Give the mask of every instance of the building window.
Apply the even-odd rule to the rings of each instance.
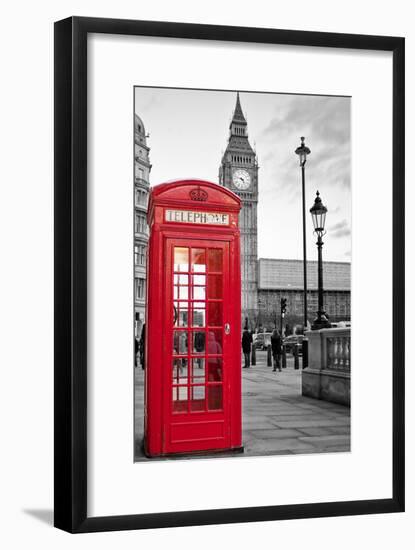
[[[138,300],[142,300],[144,299],[145,291],[145,280],[141,278],[136,278],[135,281],[135,299]]]
[[[134,264],[137,266],[145,266],[146,264],[146,246],[142,244],[140,244],[134,246]]]
[[[145,215],[140,213],[136,212],[135,217],[135,233],[142,233],[147,234],[148,232],[148,228]]]
[[[147,191],[140,189],[137,188],[135,191],[135,202],[137,206],[142,206],[146,208],[147,208],[148,196],[148,195]]]
[[[139,164],[140,160],[138,156],[136,157],[135,174],[136,178],[140,180],[146,181],[146,174],[144,169],[139,166]]]

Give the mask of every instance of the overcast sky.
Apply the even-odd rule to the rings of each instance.
[[[306,191],[308,260],[318,259],[309,207],[313,204],[316,190],[320,191],[321,197],[328,210],[326,221],[327,234],[324,239],[323,260],[351,261],[351,219],[350,98],[240,92],[241,105],[247,120],[249,141],[257,153],[259,166],[258,243],[259,258],[287,258],[302,259],[302,222],[301,175],[297,157],[293,152],[300,143],[300,136],[306,136],[306,144],[311,150],[306,165]],[[218,182],[218,171],[222,154],[226,147],[229,131],[229,124],[236,101],[236,92],[136,87],[135,93],[135,111],[142,119],[149,137],[147,141],[152,165],[150,184],[155,185],[170,180],[191,177]]]

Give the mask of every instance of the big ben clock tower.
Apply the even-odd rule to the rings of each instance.
[[[240,212],[241,251],[242,315],[243,327],[247,317],[250,330],[255,328],[258,312],[258,284],[257,261],[257,215],[258,193],[258,167],[256,155],[248,140],[247,123],[242,110],[238,92],[236,100],[236,104],[229,128],[229,137],[226,150],[222,158],[219,173],[219,183],[237,194],[242,202],[242,208]]]

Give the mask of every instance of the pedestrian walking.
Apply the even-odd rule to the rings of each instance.
[[[243,332],[242,339],[242,348],[244,356],[244,359],[245,363],[243,368],[249,368],[250,366],[250,361],[251,347],[253,340],[252,335],[246,327]]]
[[[134,364],[136,368],[138,364],[137,360],[138,358],[139,349],[140,347],[139,341],[135,336],[135,349]]]
[[[275,328],[272,333],[271,338],[271,345],[274,364],[273,369],[274,372],[278,370],[281,371],[281,364],[282,340],[278,330]]]
[[[139,343],[139,349],[140,361],[143,371],[145,368],[145,324],[143,324],[141,335]]]

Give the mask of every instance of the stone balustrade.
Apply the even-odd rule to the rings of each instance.
[[[328,329],[337,331],[335,335],[329,334],[325,331],[323,331],[322,337],[325,341],[323,344],[326,350],[325,365],[324,369],[340,372],[350,373],[350,329]]]
[[[351,328],[332,328],[316,331],[310,331],[305,334],[308,341],[308,367],[302,371],[302,394],[308,396],[350,406],[350,357],[351,345],[350,341],[351,333]]]

